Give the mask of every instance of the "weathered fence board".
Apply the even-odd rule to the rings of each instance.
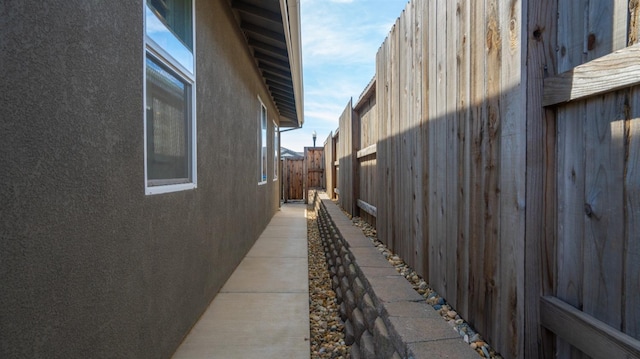
[[[484,169],[487,165],[485,156],[486,152],[486,143],[485,139],[486,127],[486,121],[483,120],[487,113],[485,99],[485,65],[486,61],[484,46],[472,46],[470,53],[470,105],[469,122],[471,129],[471,161],[469,177],[471,186],[469,195],[470,199],[470,208],[475,208],[469,215],[470,228],[472,228],[469,239],[469,291],[468,296],[469,306],[482,309],[476,310],[469,310],[468,319],[481,331],[486,330],[488,322],[485,316],[484,308],[489,305],[486,294],[487,285],[484,279],[484,264],[489,259],[485,257],[485,216]],[[476,29],[470,33],[470,42],[476,44],[484,44],[486,31],[485,16],[485,1],[471,1],[470,6],[470,28]]]
[[[376,144],[374,144],[362,149],[357,152],[357,157],[359,160],[363,157],[365,157],[376,154],[377,150],[377,148]]]
[[[583,163],[585,145],[583,136],[569,136],[569,134],[584,134],[584,127],[585,109],[583,104],[570,104],[557,110],[557,139],[567,139],[563,141],[559,140],[557,149],[558,153],[558,192],[557,196],[558,210],[557,279],[556,296],[575,307],[582,308],[583,281],[581,276],[582,268],[584,228],[582,219],[585,201],[584,194],[585,169]],[[564,343],[558,342],[558,353],[563,357],[567,357],[572,349]]]
[[[334,195],[336,199],[339,199],[340,189],[339,191],[341,177],[339,169],[340,169],[339,153],[341,150],[340,139],[339,128],[335,132],[333,141],[334,143],[333,147],[334,165],[333,167],[335,172],[335,178],[334,176],[335,181],[334,186]]]
[[[358,199],[357,202],[357,206],[369,214],[375,217],[377,216],[377,211],[376,207],[362,200]]]
[[[390,35],[385,40],[378,51],[376,59],[376,106],[378,121],[378,127],[377,160],[378,180],[377,184],[378,190],[378,200],[377,204],[378,214],[378,218],[392,218],[391,204],[392,184],[392,172],[390,167],[391,157],[391,146],[390,142],[392,122],[389,120],[390,116],[389,112],[391,99],[390,78],[389,80],[391,64],[388,58],[390,51],[390,39],[393,35],[395,31],[395,25],[391,31]],[[377,230],[379,239],[389,247],[393,249],[393,237],[389,234],[393,232],[393,222],[390,220],[381,221],[377,221]]]
[[[367,87],[354,107],[354,111],[358,113],[360,124],[360,147],[363,149],[369,148],[376,145],[378,140],[378,129],[377,112],[371,110],[376,108],[376,79],[374,77]]]
[[[640,341],[622,333],[616,329],[594,318],[554,297],[542,297],[541,302],[541,323],[559,335],[565,338],[571,343],[585,352],[595,359],[624,358],[635,358],[640,357]]]
[[[628,38],[628,45],[632,45],[638,43],[640,32],[640,7],[637,1],[629,3],[629,11]]]
[[[353,149],[353,116],[352,101],[350,100],[343,112],[340,119],[339,138],[337,153],[337,159],[339,162],[338,181],[339,195],[339,203],[348,213],[353,214],[355,210],[355,202],[353,198],[354,178],[354,159],[355,155]]]
[[[467,39],[470,35],[471,18],[470,3],[458,0],[457,5],[457,60],[457,81],[456,106],[458,121],[458,127],[459,145],[457,163],[459,169],[457,195],[457,201],[460,208],[469,208],[471,199],[470,194],[471,178],[470,174],[471,162],[471,127],[469,122],[471,87],[470,74],[471,68],[470,55],[471,45]],[[458,250],[457,291],[458,305],[457,310],[467,316],[469,311],[469,268],[470,248],[468,244],[470,236],[470,211],[457,210],[458,221],[457,250]]]
[[[575,133],[583,133],[584,105],[571,105],[557,109],[558,188],[558,202],[557,285],[557,296],[568,303],[577,307],[582,307],[582,283],[578,266],[582,258],[584,231],[583,224],[580,220],[580,206],[584,204],[584,167],[580,165],[580,156],[582,156],[584,145],[583,137],[577,136],[564,142],[564,134]],[[558,0],[557,42],[559,51],[557,55],[557,73],[562,73],[570,70],[586,61],[586,56],[584,52],[585,44],[586,15],[588,7],[588,1]],[[558,357],[571,357],[580,358],[580,352],[572,348],[560,339],[557,344]],[[573,178],[573,183],[562,181],[562,178]]]
[[[638,182],[640,175],[640,86],[630,90],[631,100],[631,108],[629,112],[629,120],[625,122],[625,140],[627,144],[628,151],[625,175],[624,179],[626,216],[624,233],[626,238],[625,279],[624,288],[625,298],[624,307],[626,311],[623,316],[623,330],[631,336],[640,339],[640,264],[640,216],[640,186]]]
[[[444,293],[446,279],[442,273],[444,269],[445,249],[444,245],[446,242],[434,240],[439,237],[444,238],[443,227],[443,219],[442,178],[445,173],[442,163],[436,156],[442,156],[443,152],[442,144],[438,140],[443,134],[444,119],[437,105],[445,96],[443,92],[445,85],[437,86],[442,80],[442,60],[434,55],[440,53],[444,47],[442,43],[446,38],[445,34],[437,34],[438,29],[443,27],[435,20],[444,15],[443,5],[445,1],[429,1],[428,6],[428,12],[436,16],[430,16],[428,26],[430,31],[425,35],[432,40],[427,42],[429,56],[428,69],[429,76],[428,95],[428,112],[427,133],[428,157],[426,162],[429,179],[427,184],[429,191],[426,199],[428,208],[433,209],[435,204],[441,203],[435,210],[427,210],[428,233],[427,231],[428,251],[428,276],[424,275],[438,292]],[[441,11],[437,12],[439,7]]]
[[[557,40],[556,33],[556,17],[548,14],[557,14],[557,1],[527,1],[526,36],[522,37],[523,45],[527,50],[525,79],[522,84],[526,87],[526,137],[526,181],[525,232],[524,265],[525,269],[524,308],[525,335],[523,352],[527,358],[552,358],[555,354],[555,342],[551,333],[540,325],[540,307],[532,298],[553,294],[555,282],[556,250],[556,181],[555,177],[557,169],[556,158],[556,124],[554,111],[542,107],[544,77],[556,75],[555,65]]]
[[[623,185],[624,149],[622,128],[624,123],[624,94],[612,93],[599,98],[587,101],[585,132],[585,196],[584,209],[585,213],[584,262],[584,282],[589,284],[584,293],[583,310],[615,328],[620,328],[622,310],[622,281],[623,277],[622,262],[624,217],[623,208]]]
[[[602,94],[640,84],[640,62],[637,61],[640,56],[640,43],[630,47],[619,50],[611,54],[574,68],[557,76],[546,79],[544,83],[545,91],[543,105],[547,106]]]
[[[499,235],[500,269],[499,277],[502,285],[498,306],[499,346],[508,347],[509,355],[517,355],[524,350],[524,304],[525,270],[524,265],[526,182],[526,120],[522,115],[526,110],[526,88],[522,86],[521,30],[522,22],[522,13],[514,8],[516,2],[499,1],[499,23],[501,27],[501,88],[499,97],[501,118],[500,140],[501,148],[498,166],[500,175],[500,231]]]
[[[334,198],[333,190],[335,181],[334,153],[334,149],[333,132],[331,132],[326,140],[324,144],[324,157],[325,179],[324,187],[326,192],[330,199]]]

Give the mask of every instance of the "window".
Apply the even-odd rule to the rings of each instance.
[[[259,165],[259,184],[264,184],[267,180],[267,111],[264,105],[260,99],[259,127],[258,142],[258,155],[260,164]]]
[[[273,137],[274,159],[274,176],[273,180],[275,181],[278,179],[279,159],[278,155],[279,145],[279,137],[278,126],[274,120],[273,122],[274,133]]]
[[[144,114],[145,140],[145,189],[147,194],[156,194],[196,188],[196,156],[195,85],[193,0],[147,0],[145,7],[145,88],[145,110]]]

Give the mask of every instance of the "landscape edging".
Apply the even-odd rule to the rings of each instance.
[[[336,204],[323,193],[318,193],[315,197],[315,208],[318,213],[318,224],[325,250],[334,289],[340,302],[341,316],[347,329],[346,337],[358,345],[352,345],[352,358],[430,358],[435,357],[478,358],[478,355],[438,313],[416,292],[408,281],[386,260],[369,239],[365,237],[361,229],[355,226]]]

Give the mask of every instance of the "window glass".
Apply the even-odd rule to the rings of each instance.
[[[273,143],[274,149],[274,180],[277,180],[278,176],[279,162],[278,153],[280,145],[279,144],[279,136],[278,127],[275,121],[273,121],[274,129]]]
[[[153,185],[153,180],[164,180],[173,179],[177,182],[190,182],[190,165],[191,161],[190,140],[190,85],[151,58],[147,57],[146,84],[147,92],[146,96],[147,106],[147,178]]]
[[[193,38],[192,23],[192,7],[191,0],[148,0],[147,3],[149,7],[163,23],[188,49],[192,51]]]
[[[146,8],[146,33],[149,39],[153,41],[159,47],[187,70],[193,74],[193,34],[191,4],[191,0],[148,0]]]
[[[261,129],[260,136],[260,169],[261,167],[260,176],[260,182],[262,183],[267,181],[267,119],[267,111],[265,106],[261,103],[260,114],[260,125]]]

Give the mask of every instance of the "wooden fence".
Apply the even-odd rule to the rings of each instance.
[[[364,215],[377,227],[379,238],[407,261],[507,358],[567,357],[640,357],[640,67],[640,45],[634,45],[640,32],[640,4],[635,0],[581,0],[497,1],[411,0],[377,53],[376,77],[353,107],[350,101],[341,116],[338,136],[331,135],[325,144],[338,160],[337,185],[341,207],[354,215]]]
[[[286,203],[289,200],[307,200],[307,193],[309,189],[325,187],[325,174],[324,151],[324,147],[304,147],[304,157],[288,157],[281,160],[284,174],[283,183],[283,199]]]
[[[282,161],[283,175],[283,198],[284,202],[291,200],[300,200],[304,199],[304,158],[284,158]]]
[[[337,161],[336,152],[337,132],[335,136],[332,131],[328,137],[324,144],[323,154],[324,156],[325,180],[324,187],[326,192],[330,199],[334,199],[338,196],[335,192],[337,185]]]
[[[323,147],[305,147],[304,152],[304,188],[305,202],[309,201],[307,197],[309,189],[317,189],[325,187],[325,177]]]

